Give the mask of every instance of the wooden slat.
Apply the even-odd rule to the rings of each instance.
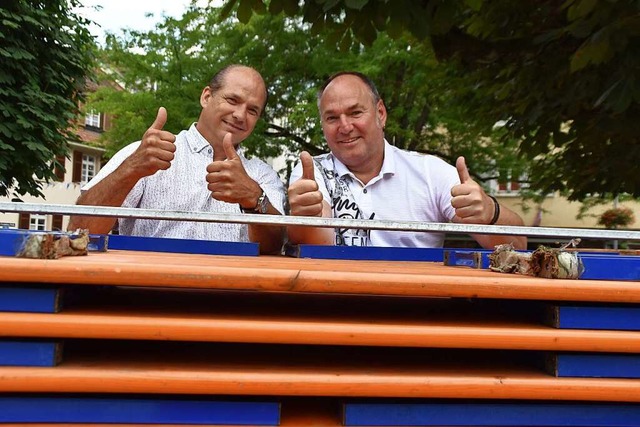
[[[353,366],[341,365],[335,362],[324,366],[275,366],[271,363],[241,366],[235,365],[158,363],[129,363],[119,360],[110,362],[68,362],[56,368],[0,368],[0,392],[120,393],[125,390],[130,393],[211,394],[237,395],[326,396],[428,398],[526,399],[640,402],[640,380],[554,378],[531,369],[502,368],[482,369],[478,367],[452,368]]]
[[[486,298],[590,301],[640,303],[640,288],[633,282],[544,279],[443,266],[430,263],[408,262],[404,263],[390,262],[289,259],[282,257],[259,257],[250,261],[236,257],[196,256],[152,256],[148,253],[119,252],[93,253],[86,257],[68,257],[57,260],[31,260],[0,257],[0,267],[6,280],[25,282],[42,281],[48,283],[97,284],[180,287],[289,292],[338,293]]]
[[[589,330],[561,330],[531,323],[519,324],[515,322],[482,320],[470,324],[460,320],[382,321],[374,316],[352,320],[347,317],[331,316],[298,319],[284,316],[270,318],[248,314],[225,315],[207,314],[186,314],[181,317],[174,313],[158,314],[139,312],[132,313],[72,310],[57,314],[0,313],[0,336],[13,337],[120,339],[266,343],[338,345],[354,345],[494,349],[573,351],[614,352],[635,353],[640,352],[640,332]]]

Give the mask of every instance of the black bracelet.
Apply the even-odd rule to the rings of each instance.
[[[490,222],[489,225],[494,225],[498,221],[500,214],[500,206],[497,200],[494,196],[490,195],[487,196],[493,200],[494,204],[494,208],[495,208],[493,217]]]

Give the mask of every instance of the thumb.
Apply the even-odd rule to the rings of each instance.
[[[301,179],[307,179],[314,180],[314,169],[313,160],[309,153],[303,150],[300,155],[300,161],[302,165],[302,174]]]
[[[236,150],[232,142],[232,134],[230,133],[226,133],[223,139],[223,147],[225,155],[227,159],[227,160],[231,160],[239,158],[237,154]]]
[[[150,129],[162,130],[167,120],[167,112],[165,108],[161,106],[158,110],[157,115],[155,120],[151,126]]]
[[[456,163],[456,169],[457,169],[461,184],[463,184],[471,179],[469,172],[466,165],[465,158],[461,156],[457,158]]]

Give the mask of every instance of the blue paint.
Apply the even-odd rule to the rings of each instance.
[[[573,354],[563,354],[554,355],[555,363],[555,374],[559,377],[603,378],[640,378],[640,355],[632,354],[609,354],[595,353]]]
[[[604,280],[626,280],[624,281],[640,280],[640,256],[608,255],[578,254],[582,260],[585,270],[579,279]]]
[[[278,425],[280,420],[280,408],[278,403],[270,402],[255,402],[223,401],[187,398],[168,398],[164,396],[144,399],[120,397],[116,398],[88,397],[68,397],[64,396],[48,397],[36,397],[21,396],[17,397],[0,397],[0,423],[119,423],[194,424],[271,425]]]
[[[60,344],[55,342],[35,341],[0,340],[0,366],[27,366],[50,367],[57,365],[57,359]]]
[[[160,238],[118,235],[110,235],[108,239],[108,248],[120,250],[147,251],[177,253],[221,255],[256,256],[259,254],[259,245],[255,243],[208,241],[202,240],[180,239]]]
[[[0,229],[0,256],[16,256],[21,250],[30,232],[22,230],[4,229]]]
[[[291,248],[288,254],[301,258],[326,259],[361,260],[411,261],[443,262],[443,250],[439,248],[407,248],[383,247],[332,246],[314,245],[300,245]]]
[[[495,403],[491,402],[436,402],[430,401],[425,403],[347,403],[344,409],[344,424],[348,426],[522,426],[563,426],[602,427],[606,426],[633,427],[640,426],[640,404],[574,403],[520,402]]]
[[[0,312],[23,312],[46,313],[53,313],[59,311],[61,289],[52,287],[43,287],[29,286],[25,285],[24,287],[0,287]]]
[[[556,306],[554,308],[557,317],[556,322],[553,326],[562,329],[623,330],[636,331],[640,330],[640,306],[636,307],[612,306]]]

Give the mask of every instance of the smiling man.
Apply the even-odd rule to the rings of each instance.
[[[291,215],[382,220],[517,225],[523,225],[522,219],[484,192],[479,184],[471,179],[463,157],[458,158],[455,168],[434,156],[401,150],[392,146],[385,140],[384,129],[387,118],[386,108],[373,82],[366,76],[357,72],[340,72],[329,78],[318,92],[318,106],[324,135],[331,153],[312,158],[306,151],[301,154],[299,163],[292,173],[288,193]],[[358,229],[335,229],[289,226],[288,231],[290,243],[360,246],[425,247],[443,247],[444,233],[383,231]],[[526,249],[526,238],[515,236],[474,235],[475,240],[487,249],[502,243],[511,243],[518,249]]]
[[[280,215],[284,210],[284,188],[277,174],[270,166],[258,159],[246,159],[238,147],[252,132],[266,105],[267,93],[265,84],[259,73],[252,68],[240,65],[230,65],[219,71],[202,91],[200,101],[202,109],[197,123],[176,135],[162,129],[168,116],[163,106],[158,111],[156,119],[140,140],[129,145],[118,152],[83,189],[77,204],[85,205],[118,206],[160,210],[199,211],[221,213],[252,213]],[[148,220],[144,219],[119,219],[119,234],[140,236],[247,242],[258,242],[262,253],[278,253],[281,247],[284,231],[282,227],[255,225]],[[104,234],[113,229],[116,219],[107,218],[73,216],[68,229],[89,229],[91,233]]]

